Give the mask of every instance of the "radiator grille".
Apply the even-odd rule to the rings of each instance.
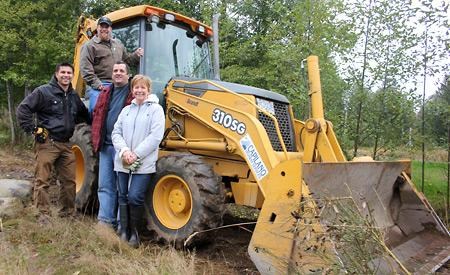
[[[275,115],[274,115],[278,122],[282,137],[284,141],[286,148],[287,152],[295,152],[296,150],[294,132],[292,122],[290,116],[289,109],[289,105],[285,103],[281,103],[276,101],[272,101],[274,106]],[[272,147],[276,151],[282,151],[282,147],[276,131],[275,125],[273,121],[270,117],[266,115],[261,112],[258,112],[258,118],[264,127],[266,131],[271,142]]]

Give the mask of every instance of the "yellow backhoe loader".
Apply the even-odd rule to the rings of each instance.
[[[330,122],[324,119],[318,61],[316,56],[307,57],[311,118],[303,122],[294,118],[292,108],[286,96],[266,90],[214,79],[209,47],[213,36],[213,29],[188,17],[153,6],[144,5],[122,9],[106,15],[113,21],[113,33],[131,52],[138,47],[144,48],[145,54],[135,71],[150,76],[153,81],[153,93],[159,97],[166,114],[166,131],[161,146],[155,181],[146,196],[146,218],[149,229],[154,231],[158,239],[180,246],[199,241],[205,234],[194,234],[220,225],[226,201],[258,208],[260,213],[247,251],[259,271],[264,274],[307,273],[339,273],[347,271],[345,249],[332,234],[333,229],[349,226],[343,216],[349,212],[356,213],[361,222],[360,227],[375,232],[372,238],[377,239],[388,256],[384,257],[375,253],[366,263],[376,274],[397,273],[431,273],[449,260],[450,240],[448,231],[421,193],[417,192],[410,178],[410,162],[346,161]],[[73,138],[73,149],[77,158],[77,207],[85,209],[96,195],[96,160],[91,148],[89,125],[79,125]],[[95,34],[96,20],[80,16],[74,61],[75,73],[73,84],[80,96],[84,96],[85,85],[79,73],[79,48]]]

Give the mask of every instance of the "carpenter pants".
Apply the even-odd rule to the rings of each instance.
[[[48,139],[45,143],[40,143],[36,142],[35,147],[35,157],[36,161],[35,180],[33,198],[35,206],[39,209],[40,212],[49,214],[50,199],[49,194],[49,189],[52,169],[56,169],[56,176],[60,183],[59,202],[60,207],[59,212],[59,216],[64,216],[73,215],[75,211],[75,196],[76,192],[75,171],[76,168],[75,157],[71,149],[71,143],[67,142],[59,142]]]

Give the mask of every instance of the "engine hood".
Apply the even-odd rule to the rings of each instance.
[[[215,80],[208,80],[211,82],[219,85],[227,89],[240,94],[248,94],[253,95],[257,97],[268,99],[285,103],[289,103],[288,99],[283,95],[267,90],[250,86],[228,82]],[[200,90],[223,91],[224,90],[210,83],[206,82],[195,83],[193,84],[181,82],[182,81],[200,81],[201,79],[185,77],[175,77],[172,79],[174,82],[173,86],[176,88],[184,88]],[[178,82],[177,80],[182,80]]]

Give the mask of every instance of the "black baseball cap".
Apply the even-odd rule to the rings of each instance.
[[[105,16],[103,16],[99,18],[98,21],[98,25],[103,24],[103,23],[108,25],[109,26],[113,25],[112,24],[112,21],[107,17]]]

